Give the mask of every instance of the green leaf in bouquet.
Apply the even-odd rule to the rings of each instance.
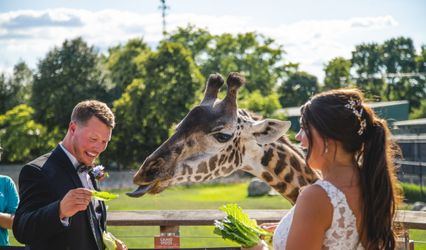
[[[111,193],[104,191],[97,191],[91,190],[92,194],[92,196],[99,200],[105,201],[109,201],[115,199],[120,195],[112,193]]]
[[[244,247],[252,247],[257,245],[260,241],[260,236],[271,236],[272,234],[264,230],[258,226],[256,220],[250,219],[248,215],[236,204],[228,204],[218,208],[223,211],[228,215],[221,221],[215,221],[215,227],[214,233],[220,235],[225,239],[229,239],[238,243]]]
[[[240,207],[236,204],[227,204],[218,209],[227,213],[229,219],[230,219],[234,218],[238,223],[243,225],[248,229],[252,230],[258,234],[267,236],[271,236],[273,235],[269,232],[263,229],[258,226],[256,220],[252,219],[249,218],[248,214],[243,211],[241,207]]]

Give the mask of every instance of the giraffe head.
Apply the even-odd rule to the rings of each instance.
[[[256,121],[246,112],[237,108],[237,97],[238,89],[245,83],[245,79],[237,73],[231,73],[226,80],[227,86],[227,96],[222,100],[217,99],[218,92],[225,80],[218,74],[211,75],[208,80],[203,100],[198,106],[194,107],[178,125],[174,134],[147,158],[134,176],[133,182],[140,187],[128,195],[134,197],[138,197],[146,193],[159,193],[169,186],[179,183],[188,182],[201,182],[228,175],[239,169],[261,175],[263,170],[255,169],[265,160],[263,146],[278,140],[290,127],[290,122],[271,119],[267,119]]]

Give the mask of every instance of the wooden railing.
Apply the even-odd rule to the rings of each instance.
[[[215,220],[222,219],[226,214],[217,210],[139,210],[137,211],[109,211],[107,224],[115,226],[161,226],[165,227],[188,226],[213,225]],[[417,229],[426,230],[426,212],[409,211],[399,210],[396,217],[396,221],[401,223],[408,229]],[[258,224],[270,222],[278,222],[289,210],[245,210],[251,218],[257,220]]]
[[[160,233],[171,233],[174,235],[179,235],[179,226],[210,226],[214,225],[214,220],[221,219],[225,216],[225,213],[217,210],[164,210],[162,211],[152,210],[140,211],[110,211],[108,214],[108,225],[117,226],[160,226]],[[395,220],[403,225],[405,229],[415,229],[426,230],[426,212],[398,210]],[[259,224],[271,222],[278,222],[289,210],[245,210],[251,219],[256,219]],[[397,249],[414,249],[414,245],[413,241],[409,241],[407,232],[405,239],[401,239],[400,247]]]
[[[160,233],[170,233],[179,236],[179,226],[210,226],[214,225],[214,220],[222,219],[226,214],[217,210],[139,210],[137,211],[108,211],[108,217],[107,224],[113,226],[160,226]],[[415,229],[426,230],[426,212],[422,212],[399,210],[395,220],[403,225],[407,229]],[[289,210],[245,210],[252,219],[256,219],[258,224],[270,222],[278,222]],[[407,241],[402,241],[400,249],[414,249],[414,243]],[[6,247],[0,247],[0,250],[5,249],[12,250],[19,249],[23,249],[23,247],[8,248]],[[224,248],[225,249],[240,249],[234,247]]]

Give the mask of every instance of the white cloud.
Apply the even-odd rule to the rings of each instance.
[[[92,11],[77,9],[48,9],[43,11],[25,10],[4,13],[0,13],[0,53],[2,57],[0,61],[0,70],[9,70],[21,59],[29,63],[30,67],[34,67],[37,60],[44,57],[48,50],[56,46],[60,46],[64,40],[82,36],[88,43],[101,48],[105,48],[124,42],[130,38],[143,36],[145,41],[153,45],[162,38],[162,26],[160,13],[148,14],[143,15],[131,12],[114,10]],[[259,26],[254,18],[246,16],[230,16],[200,15],[189,13],[187,14],[172,14],[167,17],[167,30],[173,30],[180,26],[185,26],[190,23],[202,28],[207,28],[212,34],[219,34],[225,32],[233,33],[255,31],[276,39],[278,44],[283,44],[290,61],[301,63],[301,68],[322,78],[322,65],[332,58],[338,56],[349,57],[354,45],[363,42],[367,36],[372,40],[378,37],[373,34],[399,25],[392,16],[367,17],[333,20],[307,20],[286,24],[281,23],[274,26]]]

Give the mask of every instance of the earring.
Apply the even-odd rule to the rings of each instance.
[[[325,141],[325,147],[324,154],[327,154],[328,152],[328,143],[329,142]]]

